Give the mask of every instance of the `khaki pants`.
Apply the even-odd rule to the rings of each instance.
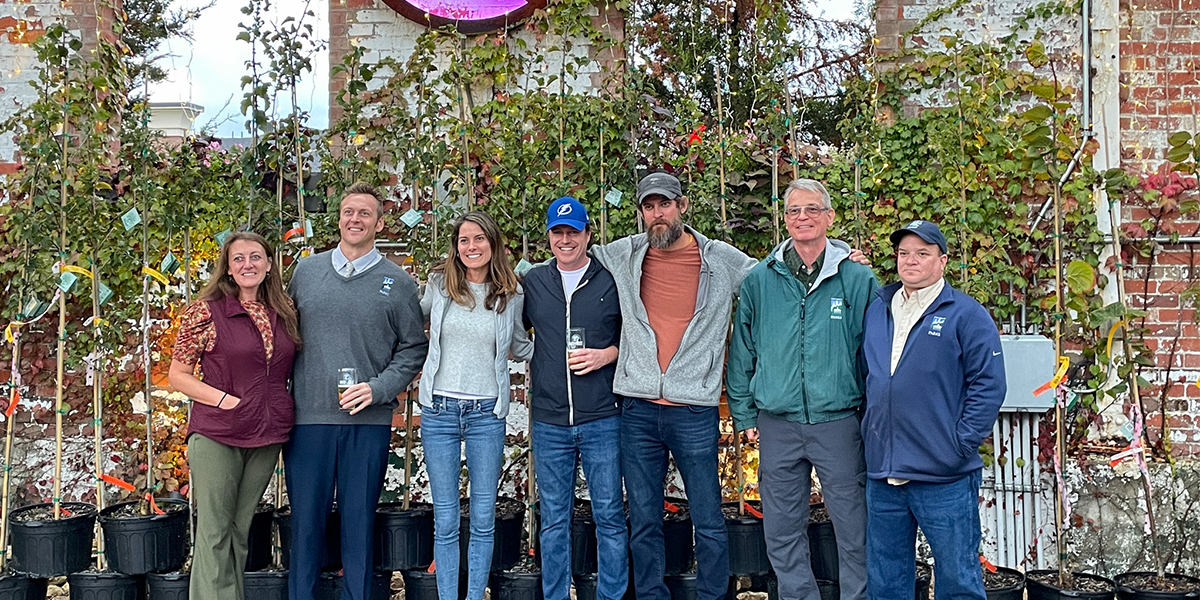
[[[248,550],[248,535],[255,510],[274,471],[282,443],[258,448],[237,448],[218,443],[199,434],[193,434],[188,440],[188,460],[191,472],[192,492],[196,507],[196,521],[192,568],[190,577],[189,598],[193,600],[244,600],[243,579]]]

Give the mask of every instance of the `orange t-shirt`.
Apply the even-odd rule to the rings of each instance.
[[[693,237],[690,243],[681,249],[670,251],[649,248],[642,264],[641,299],[646,309],[650,326],[654,330],[657,342],[657,357],[661,372],[665,372],[671,360],[678,351],[683,335],[695,312],[700,274],[701,260],[698,246]],[[661,404],[678,405],[665,399],[651,400]]]

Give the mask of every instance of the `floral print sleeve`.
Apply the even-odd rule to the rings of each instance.
[[[207,302],[201,301],[192,304],[186,308],[182,316],[176,342],[172,354],[173,359],[187,365],[196,365],[204,353],[210,351],[214,348],[216,340],[216,328]]]

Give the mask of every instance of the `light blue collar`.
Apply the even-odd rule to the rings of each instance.
[[[373,266],[383,259],[381,253],[374,247],[364,255],[352,261],[347,258],[338,246],[332,251],[332,265],[336,273],[341,274],[346,264],[352,262],[354,267],[355,274],[361,273]]]

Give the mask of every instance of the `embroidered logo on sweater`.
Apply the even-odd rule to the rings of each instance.
[[[843,320],[843,308],[844,302],[842,298],[831,298],[830,319],[833,320]]]
[[[930,335],[940,337],[946,318],[944,317],[934,316],[928,333]]]
[[[389,277],[383,277],[381,286],[380,293],[384,295],[390,295],[391,288],[395,280]]]

